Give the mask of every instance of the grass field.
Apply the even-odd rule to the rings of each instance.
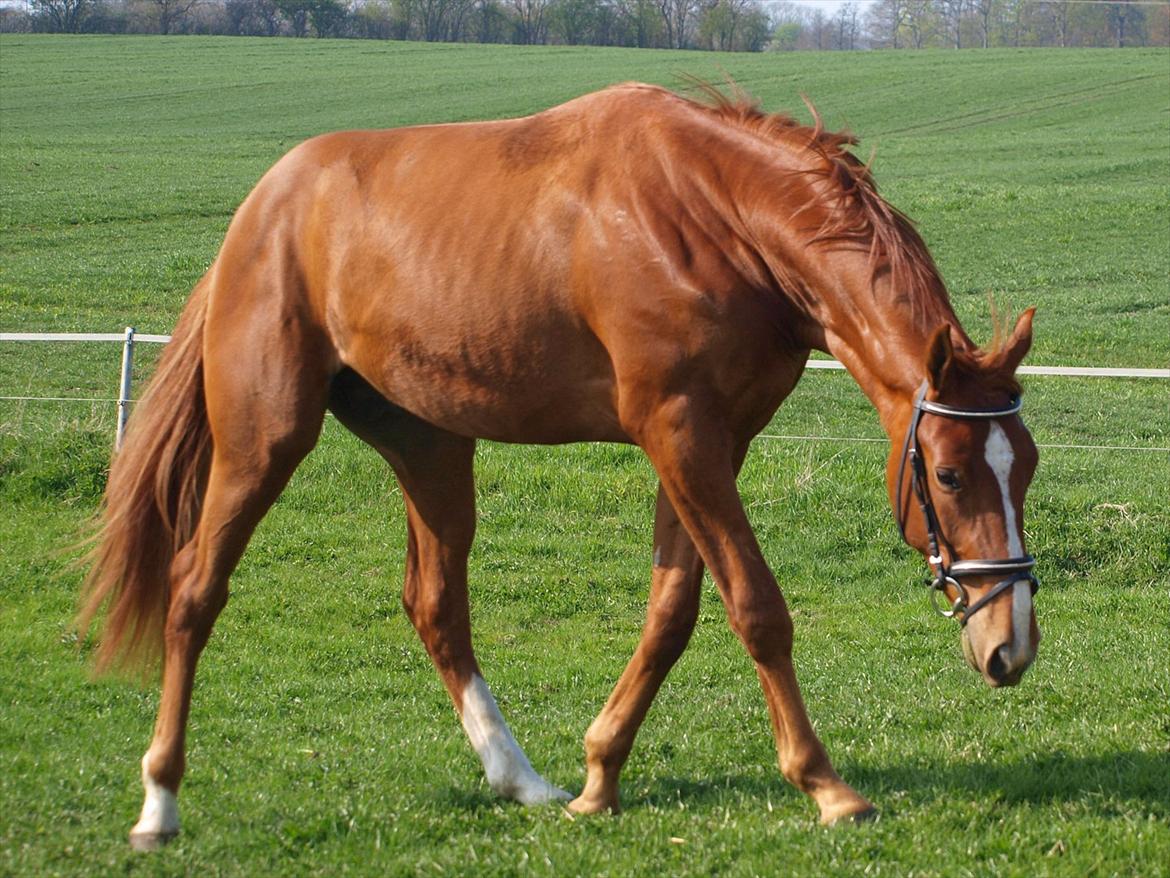
[[[192,713],[181,839],[157,856],[132,855],[124,839],[141,803],[137,763],[149,739],[158,693],[116,681],[90,682],[69,626],[80,575],[66,567],[67,549],[100,498],[112,429],[112,404],[0,402],[0,874],[935,875],[1164,875],[1170,873],[1170,578],[1170,389],[1166,382],[1036,378],[1026,381],[1026,418],[1042,445],[1143,446],[1145,452],[1045,447],[1027,510],[1029,548],[1040,560],[1041,655],[1018,689],[991,692],[960,660],[956,630],[928,610],[920,562],[900,544],[881,487],[884,446],[842,441],[758,440],[740,481],[747,505],[797,621],[797,665],[813,720],[843,776],[880,806],[879,822],[849,830],[819,829],[813,805],[780,779],[759,684],[708,583],[696,637],[656,702],[624,774],[622,816],[571,820],[558,808],[527,810],[494,800],[430,664],[397,603],[405,536],[397,489],[383,464],[334,422],[252,542],[202,665]],[[887,197],[920,222],[969,330],[990,337],[989,295],[1003,312],[1039,305],[1033,363],[1164,367],[1170,363],[1170,55],[1165,50],[743,55],[262,39],[0,37],[0,330],[169,331],[191,285],[211,261],[233,210],[262,172],[296,141],[325,130],[520,115],[613,81],[732,76],[772,108],[798,109],[806,92],[832,125],[856,130]],[[636,644],[647,587],[654,476],[639,451],[618,447],[520,448],[482,443],[478,454],[480,531],[472,562],[473,615],[480,660],[505,713],[539,771],[573,791],[583,782],[582,736]],[[0,344],[0,396],[111,396],[118,375],[115,347]],[[847,375],[812,372],[766,433],[875,438],[878,423]]]

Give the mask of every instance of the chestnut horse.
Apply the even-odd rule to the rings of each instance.
[[[162,697],[152,742],[141,763],[146,803],[130,838],[135,847],[154,848],[176,834],[188,712],[196,662],[228,597],[228,581],[254,529],[316,441],[327,410],[387,459],[403,488],[409,529],[403,603],[446,687],[494,792],[527,804],[565,799],[576,813],[618,809],[618,776],[650,703],[693,632],[703,567],[711,570],[734,630],[754,660],[771,716],[782,774],[817,802],[823,822],[868,816],[873,806],[838,777],[806,714],[792,665],[792,622],[742,506],[735,480],[749,445],[794,387],[813,348],[840,358],[872,402],[893,444],[888,467],[890,499],[907,541],[928,555],[950,612],[963,621],[967,657],[991,685],[1014,684],[1033,659],[1038,641],[1021,507],[1037,453],[1020,419],[1015,369],[1031,343],[1031,311],[993,351],[980,351],[960,327],[935,266],[909,221],[879,197],[867,168],[846,149],[854,140],[713,93],[705,103],[636,83],[610,88],[523,119],[329,134],[297,146],[268,172],[238,209],[215,262],[195,288],[111,471],[82,621],[106,613],[97,666],[162,659]],[[472,651],[466,565],[475,527],[472,454],[478,437],[511,443],[624,442],[643,448],[659,476],[650,595],[642,641],[585,738],[587,777],[575,799],[535,772],[499,712]]]

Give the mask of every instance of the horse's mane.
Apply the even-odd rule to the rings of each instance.
[[[996,342],[990,349],[969,351],[960,349],[955,349],[952,370],[961,376],[968,386],[977,385],[991,392],[1018,395],[1022,393],[1022,387],[1013,371],[1003,368],[1001,361],[1001,349]]]
[[[879,272],[888,270],[896,295],[905,297],[914,313],[941,321],[949,317],[950,309],[932,257],[910,219],[880,196],[868,163],[863,163],[848,149],[859,142],[851,133],[827,131],[813,103],[804,99],[814,119],[813,127],[803,125],[787,114],[765,112],[755,100],[733,84],[731,96],[706,82],[692,82],[707,98],[707,102],[693,102],[723,121],[799,153],[803,150],[816,160],[795,173],[821,178],[827,185],[813,187],[817,194],[800,211],[819,205],[826,217],[819,227],[812,230],[811,242],[868,249],[871,275],[875,280]]]
[[[959,373],[974,381],[978,382],[991,391],[1017,395],[1022,394],[1022,388],[1015,373],[1015,368],[1005,365],[1012,328],[1009,322],[1001,318],[992,300],[992,320],[994,335],[989,347],[966,350],[961,348],[955,348],[953,368]]]

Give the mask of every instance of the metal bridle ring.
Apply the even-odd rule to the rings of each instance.
[[[953,618],[966,610],[967,605],[966,598],[966,593],[963,587],[952,576],[946,576],[941,579],[931,581],[928,584],[932,606],[938,614],[946,618]],[[942,609],[938,602],[938,596],[941,592],[945,596],[945,588],[947,584],[953,585],[958,595],[950,604],[950,609]]]

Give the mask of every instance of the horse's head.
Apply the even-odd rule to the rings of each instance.
[[[904,443],[893,448],[888,465],[888,483],[895,514],[907,542],[924,553],[933,571],[933,583],[942,612],[962,622],[962,648],[968,661],[991,686],[1015,685],[1034,658],[1040,638],[1031,600],[1038,583],[1031,572],[1033,560],[1024,547],[1023,501],[1037,464],[1037,449],[1018,414],[1020,403],[1014,372],[1031,344],[1032,310],[1028,310],[1020,318],[1008,342],[991,353],[974,355],[953,349],[950,327],[941,327],[930,340],[924,364],[926,376],[908,416]]]

